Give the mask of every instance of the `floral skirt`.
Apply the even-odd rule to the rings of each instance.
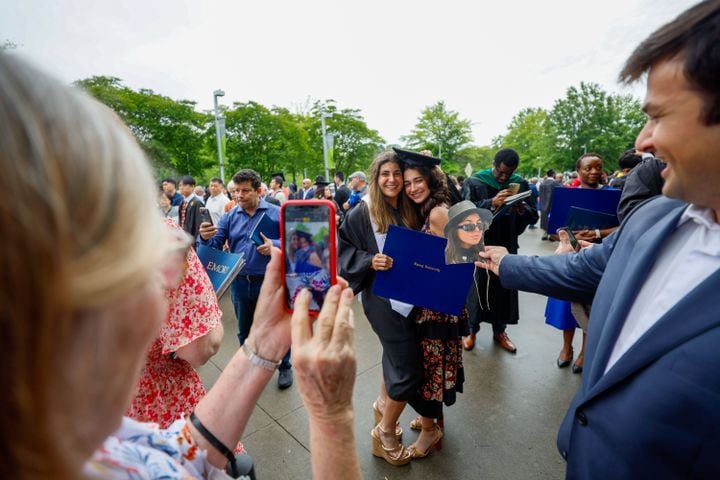
[[[442,404],[449,406],[455,403],[457,392],[462,393],[462,388],[464,381],[464,373],[462,359],[462,335],[467,333],[467,316],[465,310],[460,317],[442,313],[422,308],[417,311],[415,319],[417,323],[422,362],[422,382],[415,398],[410,401],[411,406],[421,415],[433,418],[438,418],[442,416]]]

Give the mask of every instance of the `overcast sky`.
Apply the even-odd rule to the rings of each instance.
[[[251,101],[295,109],[311,99],[335,99],[341,108],[360,108],[369,126],[390,143],[399,143],[399,137],[410,132],[423,108],[440,100],[472,122],[475,144],[487,145],[494,136],[504,133],[512,117],[524,107],[548,107],[570,87],[582,81],[599,82],[606,90],[643,96],[644,86],[622,87],[615,81],[621,65],[641,39],[698,1],[688,0],[565,0],[537,1],[525,0],[467,1],[383,0],[236,1],[126,0],[113,2],[96,0],[0,0],[0,41],[9,40],[20,45],[17,51],[66,82],[97,75],[114,75],[133,88],[148,88],[173,98],[197,101],[199,109],[211,109],[213,89],[222,88],[226,93],[222,103]]]

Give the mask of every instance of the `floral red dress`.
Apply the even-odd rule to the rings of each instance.
[[[126,415],[139,421],[158,423],[162,429],[167,428],[176,420],[187,416],[206,392],[196,371],[187,361],[170,356],[173,352],[208,333],[220,323],[222,314],[211,283],[194,250],[190,249],[186,258],[187,267],[182,284],[177,288],[166,291],[169,307],[167,318],[158,338],[150,346],[136,391]]]
[[[449,406],[455,403],[457,393],[463,392],[464,374],[462,356],[462,336],[467,334],[467,313],[465,309],[460,317],[418,307],[414,312],[414,318],[417,325],[417,334],[419,339],[422,358],[422,382],[416,396],[409,403],[420,415],[431,418],[442,418],[442,404]],[[429,225],[427,221],[421,231],[425,233],[430,233]]]

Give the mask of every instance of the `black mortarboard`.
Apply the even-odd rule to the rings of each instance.
[[[286,180],[283,172],[275,172],[277,173],[272,173],[270,176],[270,178],[276,177],[280,177],[283,181],[283,184]]]
[[[330,184],[331,182],[325,180],[324,176],[320,175],[319,175],[315,177],[315,181],[314,183],[315,185],[326,186]]]
[[[401,149],[394,147],[393,148],[399,160],[409,166],[424,166],[430,168],[434,166],[440,165],[441,161],[440,159],[420,153]]]

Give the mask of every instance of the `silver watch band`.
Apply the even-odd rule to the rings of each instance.
[[[277,362],[265,359],[259,356],[251,350],[246,341],[242,346],[243,351],[252,365],[265,369],[269,371],[274,372],[278,368],[282,361],[277,361]]]

